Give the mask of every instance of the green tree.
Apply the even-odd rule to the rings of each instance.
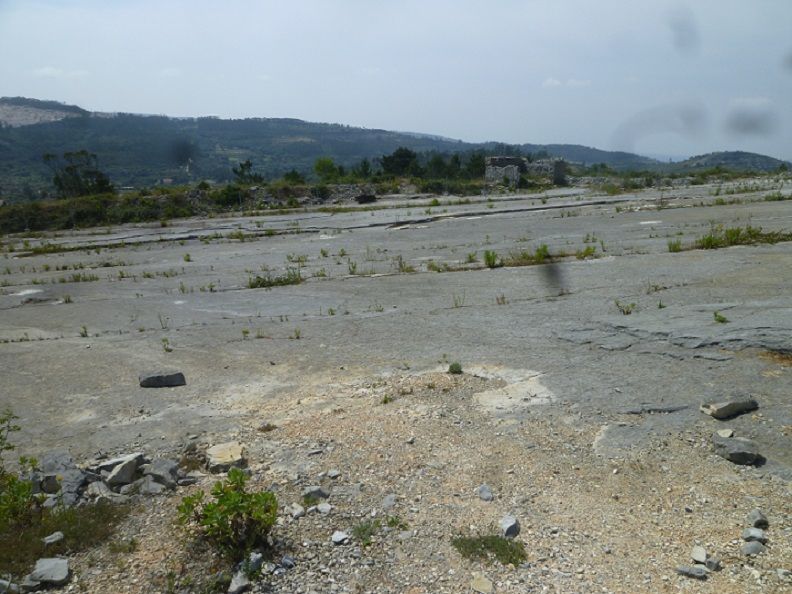
[[[370,178],[373,172],[370,161],[366,158],[364,158],[353,171],[355,175],[361,178],[366,179]]]
[[[387,174],[400,176],[410,174],[420,174],[420,167],[418,163],[417,154],[413,151],[404,147],[399,147],[390,155],[386,155],[380,158],[383,171]]]
[[[314,171],[323,183],[326,183],[334,181],[339,177],[340,173],[339,169],[335,164],[332,158],[328,157],[319,157],[314,164]]]
[[[305,180],[304,176],[295,169],[292,169],[285,174],[284,173],[283,180],[291,184],[305,184]]]
[[[430,178],[445,178],[449,177],[449,167],[442,155],[438,154],[434,154],[429,160],[426,166],[426,175]]]
[[[484,176],[486,167],[485,161],[485,157],[483,152],[476,151],[471,154],[465,166],[465,171],[468,177],[473,178],[479,178]]]
[[[253,171],[253,165],[249,159],[241,163],[236,167],[232,167],[232,171],[238,184],[247,184],[260,183],[264,181],[264,179],[262,175]]]
[[[53,172],[53,181],[58,197],[63,198],[68,198],[114,192],[114,188],[107,175],[98,169],[98,160],[96,155],[84,150],[73,152],[64,152],[62,159],[51,153],[44,154],[43,159]]]

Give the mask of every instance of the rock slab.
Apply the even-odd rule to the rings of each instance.
[[[719,420],[728,419],[757,409],[759,405],[755,399],[748,397],[742,397],[715,403],[705,403],[700,406],[700,411],[713,417]]]
[[[139,381],[140,387],[149,388],[176,387],[186,385],[186,380],[183,372],[163,371],[155,371],[151,372],[139,373]]]
[[[240,443],[233,441],[213,446],[206,450],[207,462],[210,472],[225,472],[234,467],[243,467],[245,462],[243,448]]]

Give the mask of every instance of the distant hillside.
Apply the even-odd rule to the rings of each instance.
[[[694,171],[719,167],[733,170],[766,172],[775,171],[784,166],[792,170],[792,163],[787,162],[767,156],[754,153],[738,151],[730,151],[728,152],[716,152],[692,157],[686,160],[673,164],[672,169],[678,171]]]
[[[78,107],[56,102],[22,98],[0,98],[0,196],[10,198],[33,197],[38,190],[50,187],[51,173],[41,159],[45,153],[59,154],[85,149],[97,155],[100,167],[117,186],[145,187],[169,180],[174,184],[195,182],[205,179],[223,182],[231,178],[231,167],[249,158],[258,172],[271,180],[294,168],[303,173],[310,173],[314,162],[319,156],[330,156],[339,164],[352,167],[364,158],[375,159],[403,145],[417,152],[467,153],[481,150],[489,154],[542,153],[585,164],[604,163],[615,169],[660,169],[667,166],[656,160],[629,153],[605,151],[578,145],[508,145],[496,142],[472,143],[425,134],[360,128],[337,124],[313,123],[296,119],[260,118],[227,120],[212,117],[182,118],[129,114],[92,113]],[[770,158],[752,155],[753,163],[781,162]]]
[[[0,99],[0,126],[17,127],[25,126],[57,121],[70,117],[88,115],[89,113],[81,108],[52,101],[44,101],[20,97]]]

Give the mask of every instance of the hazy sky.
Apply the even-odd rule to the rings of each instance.
[[[92,110],[187,115],[286,117],[386,129],[432,133],[472,141],[572,143],[651,154],[689,155],[718,150],[750,150],[792,160],[792,0],[692,0],[688,2],[637,0],[317,0],[263,1],[0,0],[0,95],[56,99]]]

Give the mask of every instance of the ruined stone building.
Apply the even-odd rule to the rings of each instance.
[[[489,184],[501,184],[516,187],[519,183],[521,175],[538,176],[550,178],[555,185],[564,185],[566,181],[566,162],[562,159],[553,158],[530,161],[526,157],[504,156],[494,156],[486,158],[485,182]]]

